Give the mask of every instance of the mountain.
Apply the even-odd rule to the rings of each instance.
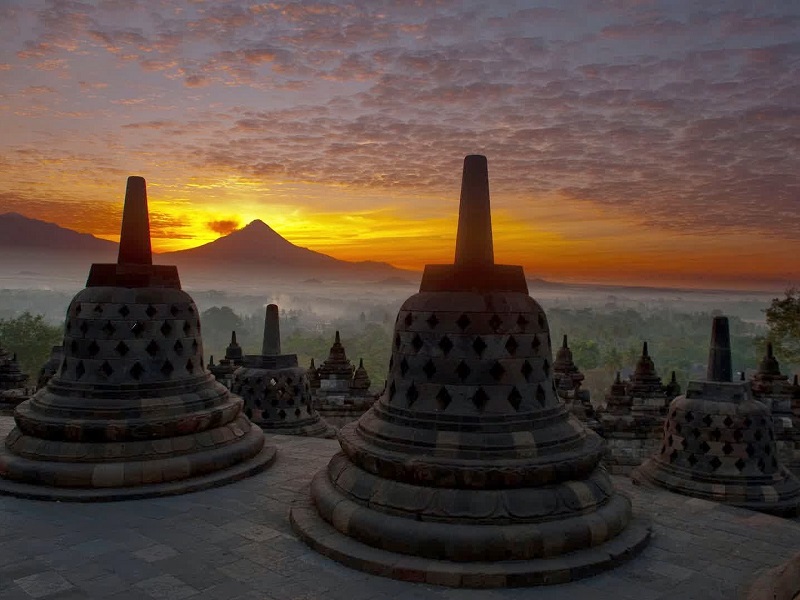
[[[37,249],[79,253],[88,252],[96,252],[105,256],[115,254],[118,246],[116,243],[62,227],[56,224],[26,217],[17,213],[9,212],[0,215],[0,247],[7,249]]]
[[[257,220],[240,229],[207,244],[191,249],[154,255],[154,263],[179,265],[183,280],[206,284],[223,285],[229,282],[252,282],[254,276],[265,276],[270,279],[300,281],[315,277],[324,284],[334,280],[376,281],[396,277],[417,280],[420,274],[399,269],[387,263],[371,261],[353,262],[345,261],[292,244],[262,221]],[[19,283],[44,280],[48,284],[63,280],[84,279],[92,262],[115,262],[119,244],[74,231],[52,223],[26,217],[17,213],[0,213],[0,285],[7,281]]]
[[[179,268],[193,270],[201,268],[209,270],[224,268],[227,272],[239,274],[269,274],[291,277],[294,281],[315,277],[324,281],[332,279],[370,279],[406,276],[416,280],[419,275],[410,271],[401,270],[385,262],[367,261],[353,262],[341,260],[291,243],[261,220],[255,220],[244,227],[204,245],[190,249],[160,254],[156,261],[165,264],[177,264]]]

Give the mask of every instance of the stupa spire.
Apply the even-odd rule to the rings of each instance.
[[[719,382],[732,382],[732,368],[729,323],[728,318],[723,316],[718,316],[713,319],[711,340],[710,345],[707,372],[707,380]]]
[[[127,182],[118,257],[118,264],[152,265],[152,258],[146,186],[145,178],[137,176],[129,176]]]
[[[281,354],[281,347],[279,321],[279,312],[277,304],[269,304],[266,309],[264,332],[262,347],[262,355],[269,356],[276,356]]]
[[[642,355],[643,357],[647,357],[649,356],[648,351],[648,342],[644,340],[642,350]]]
[[[464,160],[455,256],[455,264],[464,267],[473,267],[488,266],[494,264],[488,177],[488,165],[486,157],[481,155],[467,155]]]

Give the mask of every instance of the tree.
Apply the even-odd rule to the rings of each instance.
[[[769,328],[768,340],[772,342],[775,353],[782,361],[792,365],[800,365],[800,288],[790,288],[785,293],[785,298],[774,298],[769,307],[765,311],[767,324]]]
[[[0,319],[0,343],[6,351],[12,354],[16,353],[21,370],[29,375],[29,381],[35,382],[39,370],[49,357],[53,346],[61,344],[63,340],[63,328],[49,324],[41,314],[34,315],[27,311],[17,317],[6,319]]]
[[[578,340],[574,341],[570,340],[570,344],[574,361],[578,368],[584,370],[593,369],[598,367],[600,363],[600,349],[596,341],[592,340]]]

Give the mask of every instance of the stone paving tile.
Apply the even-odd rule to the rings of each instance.
[[[155,600],[180,600],[184,598],[188,598],[197,594],[198,590],[190,586],[185,582],[172,575],[166,574],[139,582],[134,587],[142,591]]]
[[[75,587],[55,571],[45,571],[47,572],[38,573],[14,580],[14,583],[31,598],[46,598],[51,597],[55,594]]]
[[[176,556],[178,553],[173,547],[161,544],[155,544],[132,553],[136,557],[150,563],[162,560]]]
[[[32,598],[15,581],[49,576],[53,587],[46,600],[88,599],[147,600],[164,598],[298,600],[324,598],[331,600],[510,600],[534,598],[538,600],[611,600],[734,599],[761,569],[777,565],[800,547],[800,519],[788,520],[635,486],[626,478],[614,477],[615,484],[632,498],[635,512],[648,515],[653,521],[654,539],[638,558],[612,571],[565,585],[521,589],[463,590],[394,581],[355,571],[310,550],[293,535],[288,519],[289,503],[338,448],[337,441],[270,436],[279,449],[277,464],[262,474],[227,486],[177,497],[90,505],[31,501],[0,496],[0,599],[11,600]],[[45,579],[39,589],[48,590]]]

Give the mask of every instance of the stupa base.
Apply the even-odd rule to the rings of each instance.
[[[0,495],[8,495],[27,499],[76,502],[101,502],[131,500],[184,494],[225,485],[252,476],[265,470],[275,461],[277,450],[275,446],[264,445],[258,453],[251,457],[226,468],[196,476],[162,483],[143,484],[139,486],[119,487],[73,488],[40,485],[0,478]],[[0,448],[0,465],[11,456],[5,448]]]
[[[349,567],[376,575],[406,581],[451,587],[484,588],[520,587],[559,584],[591,576],[615,567],[636,556],[647,544],[651,535],[650,525],[642,519],[633,519],[621,534],[600,545],[551,558],[489,562],[460,562],[432,559],[396,553],[370,546],[344,535],[322,518],[311,500],[307,490],[302,490],[294,502],[290,512],[290,522],[295,533],[314,550]]]
[[[631,519],[620,533],[611,539],[596,545],[548,557],[517,560],[473,560],[455,561],[405,554],[372,546],[342,533],[322,517],[308,490],[303,490],[293,503],[289,516],[293,529],[305,543],[318,552],[349,567],[384,577],[401,580],[453,587],[480,588],[518,587],[564,583],[590,576],[615,567],[637,555],[648,543],[651,531],[648,523],[642,519]],[[465,544],[470,539],[483,549],[481,525],[448,524],[431,524],[436,528],[451,527],[454,544]],[[333,514],[334,522],[349,523],[358,512],[371,510],[342,497]],[[408,527],[420,524],[403,517],[375,512],[374,516],[390,532],[408,531]],[[526,536],[525,526],[509,525],[501,528],[508,544],[513,547],[515,536]],[[318,474],[312,487],[325,481],[325,475]],[[414,543],[409,541],[410,552]],[[564,536],[570,534],[565,528]]]
[[[800,482],[786,470],[784,479],[770,485],[756,481],[748,483],[745,477],[737,479],[729,477],[708,477],[671,465],[666,465],[660,461],[651,458],[632,472],[631,478],[635,484],[665,489],[675,493],[784,517],[792,517],[800,515]]]

